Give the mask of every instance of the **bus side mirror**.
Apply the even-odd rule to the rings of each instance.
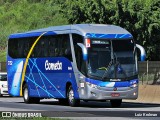
[[[86,61],[88,57],[87,50],[87,48],[81,43],[77,43],[77,45],[81,47],[83,56],[83,60]]]
[[[141,61],[145,61],[146,57],[146,53],[145,50],[141,45],[137,44],[136,43],[136,47],[140,50],[141,56]]]

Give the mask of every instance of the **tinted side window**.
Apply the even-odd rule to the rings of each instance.
[[[63,56],[70,60],[71,61],[72,61],[72,57],[71,50],[70,41],[68,33],[67,35],[63,35],[60,37],[58,45],[59,45],[59,51],[60,49],[59,54],[59,56]]]
[[[9,39],[8,44],[8,52],[9,56],[13,57],[11,58],[16,58],[18,55],[18,48],[17,50],[18,46],[18,45],[16,41],[18,40],[15,39]]]
[[[54,37],[50,36],[42,36],[35,46],[31,55],[32,58],[36,58],[47,57],[54,57],[55,55],[54,50],[51,50],[51,46],[53,49],[55,46],[55,41]]]
[[[48,36],[44,36],[39,40],[34,49],[32,55],[32,57],[37,57],[35,58],[44,57],[65,57],[69,59],[70,60],[72,60],[71,50],[69,36],[70,35],[66,34],[64,35],[60,35]]]
[[[17,38],[15,39],[9,39],[8,44],[8,52],[9,56],[11,56],[13,58],[26,58],[31,47],[34,41],[33,42],[34,38]]]
[[[69,35],[67,34],[63,35],[59,35],[49,36],[42,36],[35,46],[32,52],[30,57],[33,58],[50,57],[65,57],[72,61],[72,59],[70,43]],[[22,38],[10,39],[8,43],[8,54],[13,58],[26,58],[33,44],[37,38],[38,37],[32,37],[28,38]]]

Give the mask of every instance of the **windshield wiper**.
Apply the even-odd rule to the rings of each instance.
[[[114,70],[113,73],[114,71],[113,75],[115,72],[115,78],[117,78],[117,72],[122,72],[125,77],[125,80],[127,78],[127,74],[126,73],[122,67],[120,63],[117,59],[117,57],[115,53],[112,55],[114,55],[111,60],[108,66],[106,67],[108,68],[102,67],[103,68],[105,68],[105,71],[103,75],[101,80],[103,80],[108,72],[108,70],[112,67],[110,66],[114,65]],[[100,68],[100,69],[101,69],[102,68]]]
[[[117,72],[122,71],[123,75],[124,73],[125,78],[127,78],[127,74],[126,73],[122,67],[119,61],[116,61],[116,66],[115,64],[116,68],[116,75],[117,73]]]
[[[125,77],[126,78],[127,78],[127,74],[126,73],[122,67],[120,63],[117,59],[117,56],[115,52],[114,55],[115,61],[115,65],[116,75],[118,74],[116,73],[120,71],[116,71],[120,69],[123,73]]]
[[[104,73],[101,80],[103,80],[106,74],[107,72],[108,74],[108,71],[114,63],[114,59],[113,50],[113,46],[111,41],[111,60]]]
[[[103,80],[106,74],[111,67],[113,63],[113,60],[111,60],[104,73],[101,79],[102,80]]]

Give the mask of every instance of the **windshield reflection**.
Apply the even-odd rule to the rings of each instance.
[[[137,75],[135,60],[134,42],[133,44],[132,40],[117,40],[109,41],[109,39],[107,44],[92,44],[91,48],[88,49],[88,53],[89,57],[88,62],[88,75],[92,77],[99,77],[97,78],[101,80],[118,79],[126,79],[133,76]]]

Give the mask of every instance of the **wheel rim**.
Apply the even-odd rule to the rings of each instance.
[[[24,93],[24,97],[26,101],[28,98],[28,89],[25,88]]]
[[[69,92],[69,99],[70,103],[72,103],[74,99],[74,94],[72,88]]]

